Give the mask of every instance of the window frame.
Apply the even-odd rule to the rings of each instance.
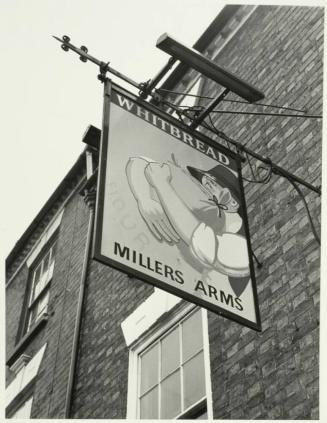
[[[140,355],[148,350],[158,341],[166,336],[174,330],[178,324],[185,320],[198,310],[200,310],[202,322],[203,345],[201,349],[191,357],[193,358],[202,351],[204,359],[205,385],[205,396],[200,399],[195,403],[190,406],[173,419],[193,419],[193,412],[200,412],[206,401],[207,407],[207,419],[213,419],[211,382],[210,361],[207,310],[189,303],[181,310],[174,316],[173,316],[164,324],[141,337],[130,347],[129,358],[128,385],[127,408],[127,419],[140,419],[139,395],[140,391],[139,389],[141,380],[140,375]],[[189,358],[182,363],[179,365],[183,365],[192,358]],[[162,378],[158,383],[158,385],[166,378]]]
[[[53,276],[55,261],[57,244],[58,240],[56,236],[52,236],[40,253],[37,259],[31,268],[29,273],[29,277],[31,281],[28,296],[28,301],[24,333],[28,333],[40,319],[43,315],[47,313],[49,301],[50,287]],[[47,296],[46,305],[42,308],[40,312],[38,310],[36,316],[31,323],[32,312],[35,309],[45,296]],[[35,275],[37,274],[37,270],[41,265],[40,276],[38,283],[43,284],[38,293],[34,295],[36,285],[35,284]],[[48,266],[46,272],[43,271],[46,258],[48,261]]]
[[[32,392],[30,392],[30,388],[28,391],[28,395],[27,397],[22,399],[10,412],[6,412],[6,419],[29,419],[31,418],[33,403],[34,398],[33,394],[33,390]],[[24,417],[18,416],[17,418],[17,413],[21,413],[24,412],[24,415],[28,409],[28,416]]]
[[[55,239],[51,246],[50,245],[48,249],[46,249],[45,253],[41,258],[37,265],[31,270],[32,276],[31,274],[32,279],[31,286],[29,302],[29,307],[32,307],[42,294],[45,289],[46,289],[52,278],[53,272],[54,261],[52,261],[53,255],[53,248],[56,244],[56,240]],[[44,284],[40,291],[35,295],[34,296],[35,283],[35,279],[36,269],[40,267],[41,265],[41,275],[40,279],[40,283],[43,277],[45,279]],[[47,273],[46,277],[42,276],[44,275],[43,268],[45,258],[49,253],[50,251],[50,259],[49,257],[50,265],[45,273]],[[51,274],[49,278],[49,273],[51,270]]]
[[[31,311],[41,296],[47,291],[50,296],[50,288],[53,277],[56,258],[56,252],[54,255],[54,263],[49,266],[47,274],[52,266],[51,275],[47,279],[39,293],[33,299],[34,281],[34,274],[36,269],[45,258],[50,250],[56,244],[56,249],[58,246],[58,238],[59,228],[50,237],[28,269],[27,287],[26,287],[19,326],[16,339],[15,346],[19,343],[21,339],[31,332],[41,319],[42,317],[47,315],[49,301],[48,297],[46,310],[40,314],[38,316],[34,321],[33,324],[29,324]],[[52,254],[51,252],[50,264],[52,259]]]

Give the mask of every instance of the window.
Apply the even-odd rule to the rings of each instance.
[[[27,327],[27,332],[47,310],[49,295],[49,282],[51,281],[53,273],[56,248],[56,241],[49,244],[49,246],[44,253],[31,272],[31,287],[28,310]]]
[[[137,353],[138,380],[137,393],[137,417],[143,419],[166,419],[183,418],[193,419],[198,418],[207,419],[206,376],[202,315],[202,311],[198,309],[181,320],[145,349]]]
[[[31,414],[31,409],[33,398],[34,397],[30,397],[27,401],[25,401],[23,405],[17,410],[16,411],[10,418],[21,419],[29,419]]]
[[[5,406],[8,415],[11,415],[12,411],[22,404],[26,399],[34,390],[34,386],[45,351],[47,344],[45,343],[34,355],[32,358],[23,353],[9,369],[17,375],[6,388],[5,395]]]

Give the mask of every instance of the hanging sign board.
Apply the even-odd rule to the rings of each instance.
[[[250,249],[248,227],[240,169],[239,156],[198,133],[194,133],[177,120],[114,85],[110,92],[109,123],[109,136],[102,139],[98,187],[94,252],[94,258],[167,291],[254,329],[260,330],[260,322],[252,259],[249,253]]]

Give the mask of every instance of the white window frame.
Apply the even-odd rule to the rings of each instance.
[[[32,281],[29,296],[28,308],[27,315],[27,319],[26,334],[30,330],[39,319],[47,312],[49,299],[49,293],[50,289],[49,285],[52,279],[54,266],[55,262],[54,252],[57,242],[57,236],[49,245],[49,246],[45,251],[41,259],[38,263],[32,270],[32,276],[31,274]],[[36,317],[33,321],[31,320],[33,309],[38,306],[41,298],[44,294],[47,295],[46,304],[40,312],[39,310]],[[35,279],[37,271],[41,266],[39,283],[40,287],[39,291],[35,296]],[[50,253],[49,260],[49,266],[46,272],[43,273],[43,269],[45,261],[48,256]]]
[[[31,413],[32,408],[33,396],[31,396],[18,408],[10,418],[11,419],[30,419]]]
[[[27,362],[26,356],[24,357],[19,357],[10,369],[16,373],[16,377],[12,381],[6,389],[5,394],[5,407],[8,407],[12,402],[25,387],[34,380],[38,373],[40,365],[42,361],[43,357],[47,344],[45,343],[35,355]]]
[[[140,379],[139,370],[139,355],[158,339],[169,333],[180,321],[185,319],[190,314],[196,310],[200,309],[202,318],[203,340],[203,348],[205,375],[205,387],[206,395],[208,420],[213,420],[212,399],[211,378],[209,340],[207,309],[202,309],[189,303],[187,306],[157,330],[146,337],[143,337],[130,348],[129,357],[128,385],[127,404],[127,419],[138,419],[138,392]],[[196,407],[203,399],[201,399],[186,410],[179,416],[175,417],[177,418],[184,415],[188,411]]]

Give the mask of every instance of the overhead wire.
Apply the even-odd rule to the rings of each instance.
[[[321,115],[294,114],[278,113],[255,112],[236,111],[218,110],[217,110],[212,110],[211,113],[230,114],[245,115],[264,116],[268,116],[293,117],[298,118],[317,119],[322,119],[323,116]]]
[[[208,116],[211,126],[214,130],[215,132],[216,130],[216,128],[214,123],[210,114]],[[227,140],[224,140],[227,147],[227,148],[231,149],[230,144]]]
[[[257,179],[252,167],[252,166],[249,156],[247,152],[245,152],[246,158],[247,156],[247,161],[249,165],[251,171],[252,177],[255,183],[256,181],[257,183]]]
[[[294,111],[302,113],[306,113],[308,111],[294,108],[292,108],[284,106],[274,105],[262,103],[257,103],[253,104],[245,101],[237,100],[224,99],[223,102],[226,102],[243,104],[255,106],[260,106],[274,108],[287,110]],[[165,92],[170,94],[181,95],[189,97],[193,97],[195,98],[212,100],[214,97],[200,95],[192,94],[187,94],[180,92],[159,88],[158,87],[157,91],[160,91]]]
[[[306,212],[308,217],[311,228],[312,234],[313,232],[314,237],[319,245],[320,247],[321,243],[321,242],[316,229],[313,222],[309,208],[304,195],[303,193],[296,183],[290,178],[284,175],[281,176],[283,176],[288,180],[297,192],[299,195],[305,207]]]
[[[253,180],[251,180],[247,178],[242,175],[242,179],[250,183],[266,184],[270,181],[272,174],[272,168],[271,164],[270,166],[267,173],[262,179],[258,179],[255,175],[249,158],[249,152],[245,151],[244,152],[245,156],[251,170],[251,175],[252,173]],[[209,119],[211,126],[215,133],[219,136],[218,131],[210,115],[209,114]],[[258,166],[258,169],[262,169],[267,171],[267,167],[265,166]],[[225,141],[227,144],[227,146],[230,150],[230,144],[226,138]]]
[[[322,119],[323,115],[312,115],[306,114],[306,111],[301,110],[293,108],[290,108],[282,106],[270,105],[262,103],[258,103],[254,104],[237,100],[229,100],[223,99],[222,102],[230,102],[250,105],[254,106],[258,106],[271,107],[286,110],[295,111],[303,114],[276,113],[260,112],[251,111],[216,110],[212,110],[212,113],[229,114],[244,115],[263,116],[286,117],[284,118],[291,117],[295,118],[318,119]],[[181,108],[197,110],[203,110],[206,108],[203,106],[192,106],[182,105],[182,104],[177,107]],[[185,94],[185,96],[190,96],[198,98],[213,99],[212,97],[194,95],[192,94]],[[167,91],[171,92],[168,90],[164,90]],[[160,89],[156,90],[159,91]],[[173,93],[177,94],[176,92]]]

